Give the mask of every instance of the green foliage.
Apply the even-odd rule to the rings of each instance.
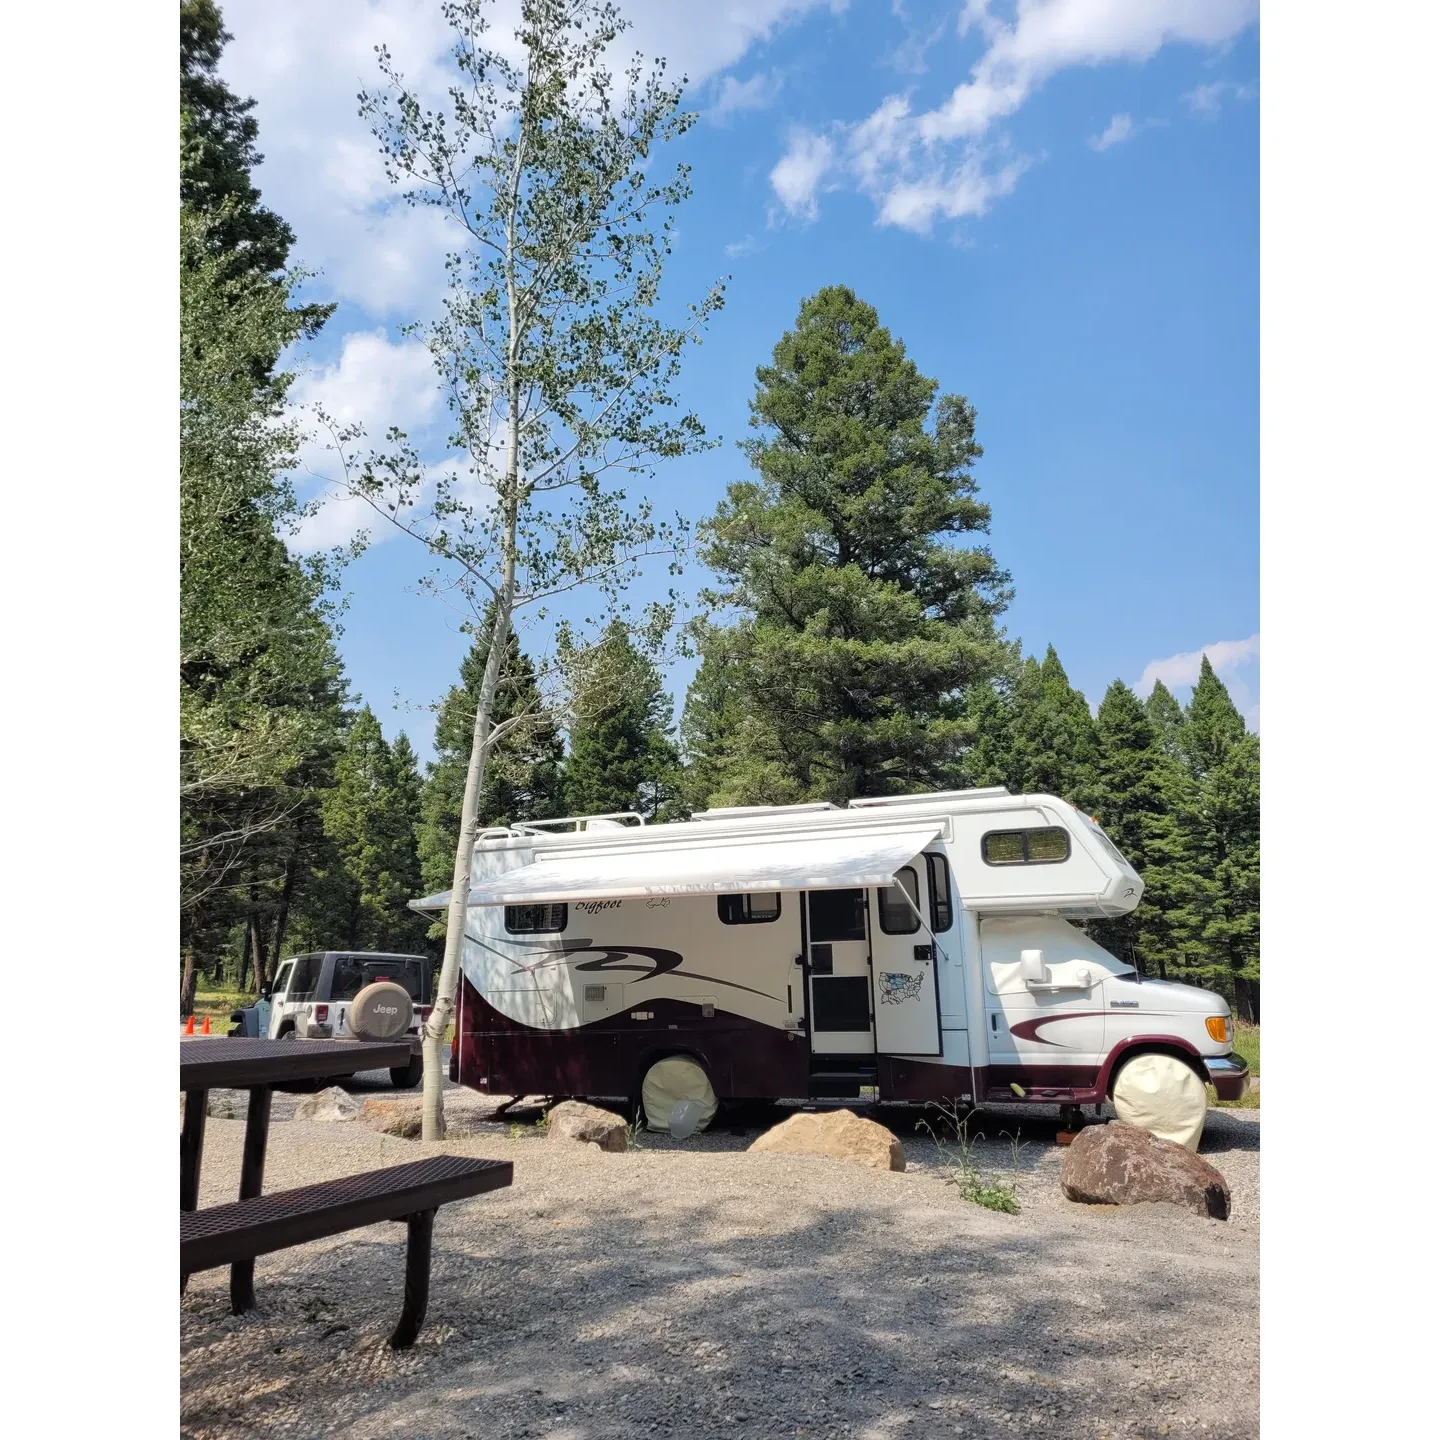
[[[1253,1022],[1259,1020],[1259,738],[1245,730],[1244,721],[1205,657],[1177,742],[1193,789],[1191,802],[1180,813],[1194,865],[1190,912],[1191,930],[1188,952],[1192,966],[1209,981],[1239,1000],[1240,1013]]]
[[[954,544],[989,529],[989,508],[978,500],[971,468],[980,455],[973,409],[961,395],[941,396],[879,321],[876,312],[846,288],[832,285],[803,302],[796,327],[776,344],[772,365],[759,367],[750,423],[758,433],[743,446],[758,478],[734,483],[706,530],[706,558],[722,581],[711,602],[739,613],[735,624],[699,628],[705,675],[687,737],[711,774],[709,803],[782,802],[899,793],[945,783],[968,735],[962,694],[1000,671],[1008,654],[993,621],[1008,599],[1007,577],[985,547]],[[727,698],[717,705],[721,674]]]
[[[480,826],[503,826],[520,820],[550,818],[562,813],[562,743],[553,718],[540,695],[533,664],[522,651],[513,632],[507,637],[506,660],[494,702],[493,723],[502,730],[488,757],[479,804]],[[476,709],[489,649],[487,623],[462,662],[459,684],[451,688],[439,706],[434,741],[436,758],[430,765],[421,793],[419,847],[425,894],[450,888]]]
[[[419,779],[412,750],[403,735],[397,738],[398,755],[386,742],[377,719],[367,705],[355,717],[335,766],[334,783],[323,801],[324,830],[334,845],[341,865],[342,921],[330,943],[337,947],[365,950],[411,952],[424,940],[427,921],[406,908],[406,902],[420,893],[421,877],[415,837],[419,823]]]
[[[589,667],[586,681],[577,697],[564,782],[566,812],[579,815],[634,810],[649,819],[668,818],[680,795],[679,758],[671,738],[672,705],[653,663],[635,647],[625,627],[617,621],[610,626]]]
[[[960,1110],[959,1102],[931,1102],[930,1108],[936,1109],[941,1118],[938,1130],[927,1120],[919,1120],[919,1126],[929,1134],[936,1148],[939,1162],[948,1182],[955,1185],[965,1199],[982,1207],[1002,1213],[1019,1214],[1019,1207],[1016,1182],[982,1170],[975,1153],[975,1144],[968,1132],[969,1114]],[[1012,1159],[1012,1174],[1018,1176],[1020,1142],[1017,1136],[1006,1136],[1010,1140]]]
[[[306,767],[332,744],[339,727],[344,683],[322,607],[327,579],[324,567],[303,567],[292,560],[274,530],[293,510],[293,499],[280,478],[293,462],[299,436],[281,416],[289,375],[271,373],[268,362],[299,334],[302,321],[287,304],[287,286],[246,274],[232,275],[208,247],[209,222],[182,211],[180,473],[180,645],[182,913],[186,944],[204,949],[234,920],[233,889],[253,879],[242,862],[258,842],[294,815],[309,784]]]
[[[1099,748],[1095,725],[1083,694],[1071,686],[1053,645],[1041,663],[1028,656],[1015,668],[1013,681],[978,687],[971,693],[968,713],[973,739],[964,762],[964,773],[974,785],[1004,784],[1016,793],[1051,793],[1088,809],[1094,797]]]
[[[239,99],[218,75],[218,65],[225,45],[232,37],[224,30],[221,12],[212,0],[180,0],[180,196],[183,209],[209,222],[203,233],[203,247],[230,278],[270,279],[280,289],[286,286],[274,273],[286,269],[295,234],[285,221],[262,204],[251,174],[264,158],[255,150],[259,126],[252,112],[256,101]],[[294,311],[304,333],[314,334],[333,310],[333,305],[306,305]],[[272,354],[262,365],[274,364]]]

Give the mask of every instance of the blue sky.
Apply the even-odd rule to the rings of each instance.
[[[981,496],[993,506],[992,549],[1014,576],[1016,598],[1003,623],[1035,654],[1051,643],[1093,705],[1113,678],[1185,688],[1206,648],[1253,726],[1259,726],[1258,501],[1258,30],[1254,0],[1024,0],[1014,3],[812,3],[808,0],[734,0],[726,7],[632,0],[633,43],[691,75],[690,103],[703,117],[682,146],[695,178],[666,285],[672,302],[699,297],[716,276],[730,274],[727,307],[686,369],[682,395],[726,445],[661,470],[650,488],[657,505],[700,519],[748,468],[732,443],[744,435],[755,372],[806,296],[825,283],[847,283],[874,306],[923,371],[978,406]],[[296,261],[321,271],[309,289],[340,307],[306,357],[296,396],[365,422],[374,435],[396,422],[433,448],[443,429],[427,359],[399,328],[436,311],[444,236],[432,221],[394,206],[353,99],[373,75],[373,44],[386,42],[412,75],[436,81],[445,42],[436,0],[229,1],[223,15],[235,37],[221,69],[235,89],[258,100],[263,195],[297,230]],[[340,644],[354,690],[373,705],[390,735],[405,727],[424,757],[430,753],[428,705],[453,681],[466,643],[454,614],[415,587],[425,560],[410,540],[378,542],[346,572],[350,603]],[[308,542],[335,541],[353,530],[357,515],[341,502],[321,513]],[[691,668],[681,663],[668,676],[680,703]]]

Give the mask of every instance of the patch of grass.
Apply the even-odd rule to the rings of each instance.
[[[1258,1078],[1260,1071],[1260,1027],[1236,1020],[1233,1043],[1235,1053],[1245,1060],[1249,1067],[1252,1078]],[[1260,1094],[1252,1088],[1237,1101],[1219,1101],[1213,1086],[1208,1088],[1211,1105],[1219,1108],[1260,1109]]]
[[[194,1013],[198,1030],[207,1014],[211,1021],[212,1033],[228,1034],[230,1030],[230,1016],[232,1011],[253,1004],[253,994],[239,991],[220,990],[216,991],[196,991]]]
[[[1009,1214],[1019,1214],[1016,1184],[996,1175],[982,1171],[974,1158],[974,1143],[968,1133],[969,1116],[960,1114],[957,1102],[932,1102],[932,1107],[941,1114],[941,1129],[951,1132],[948,1140],[923,1118],[918,1125],[928,1132],[935,1144],[946,1179],[957,1187],[964,1198],[986,1209]],[[1018,1175],[1020,1142],[1018,1136],[1009,1136],[1012,1153],[1012,1168]]]
[[[640,1138],[643,1127],[638,1119],[628,1123],[626,1127],[626,1151],[646,1149]]]

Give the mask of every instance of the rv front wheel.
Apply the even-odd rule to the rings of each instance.
[[[1206,1117],[1208,1102],[1204,1085],[1187,1064],[1172,1055],[1146,1052],[1125,1062],[1117,1075],[1112,1088],[1112,1096],[1118,1119],[1145,1129],[1155,1135],[1182,1145],[1193,1152],[1197,1150]]]
[[[692,1058],[685,1056],[671,1056],[657,1062],[648,1069],[640,1093],[648,1130],[669,1133],[671,1113],[682,1101],[693,1101],[700,1107],[701,1117],[694,1129],[702,1131],[708,1127],[718,1108],[716,1097],[703,1068]]]

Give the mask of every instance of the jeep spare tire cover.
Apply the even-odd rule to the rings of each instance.
[[[412,1001],[404,987],[392,981],[378,981],[361,988],[351,1005],[349,1012],[349,1024],[352,1031],[361,1038],[376,1040],[392,1039],[404,1034],[410,1026],[413,1015]]]
[[[1179,1144],[1193,1152],[1197,1150],[1207,1114],[1208,1100],[1204,1085],[1188,1065],[1171,1055],[1150,1053],[1138,1056],[1125,1063],[1115,1081],[1112,1096],[1117,1116],[1122,1121]]]

